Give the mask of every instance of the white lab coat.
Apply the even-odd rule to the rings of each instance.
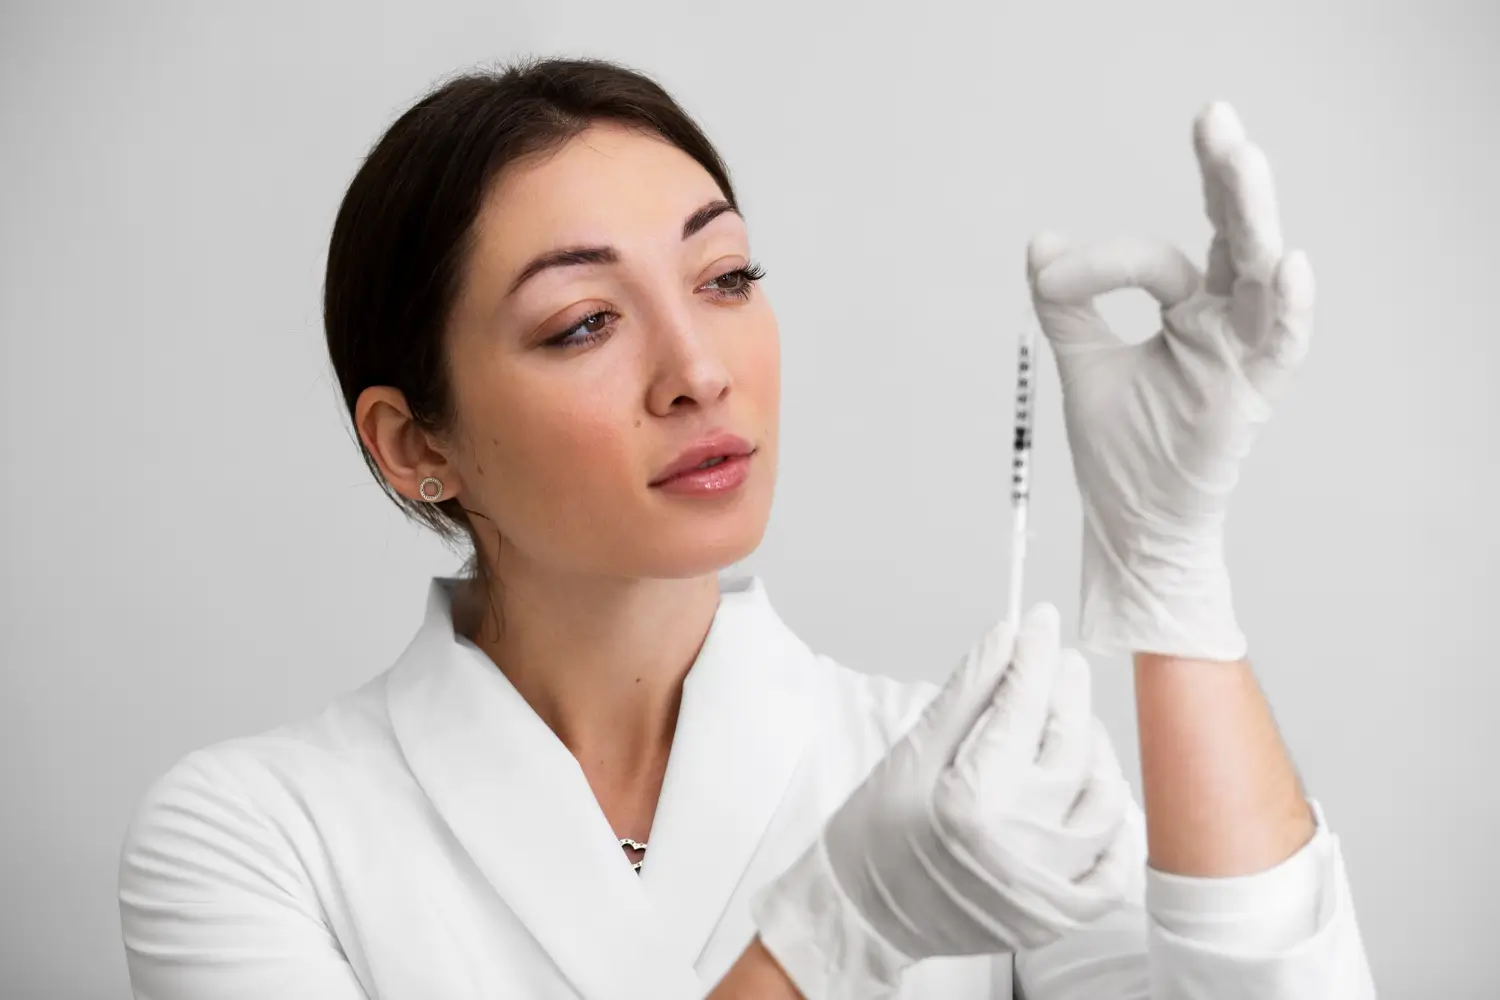
[[[641,873],[632,872],[575,759],[481,651],[451,629],[452,580],[436,579],[419,632],[392,667],[310,719],[189,753],[149,789],[132,822],[120,857],[120,908],[132,986],[138,1000],[410,1000],[514,997],[671,1000],[703,996],[754,938],[748,900],[807,846],[825,820],[921,709],[935,688],[856,673],[812,652],[776,617],[758,580],[727,585],[705,645],[686,679],[676,734]],[[1333,839],[1319,832],[1319,929],[1312,939],[1270,955],[1205,947],[1148,921],[1143,895],[1096,926],[1013,961],[1008,956],[931,960],[910,970],[901,997],[1005,1000],[1018,980],[1028,1000],[1148,997],[1366,997],[1348,989],[1365,963]],[[1288,982],[1321,992],[1288,992]]]

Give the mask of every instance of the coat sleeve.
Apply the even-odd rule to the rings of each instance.
[[[1358,929],[1337,838],[1328,831],[1319,806],[1312,803],[1318,826],[1313,839],[1287,861],[1262,873],[1234,878],[1190,878],[1158,872],[1146,867],[1144,816],[1136,806],[1131,817],[1144,872],[1143,891],[1105,918],[1044,948],[1015,957],[1016,997],[1032,1000],[1374,1000],[1376,994]]]
[[[231,772],[202,750],[183,759],[148,790],[131,822],[121,851],[118,889],[123,938],[132,990],[136,1000],[199,1000],[206,997],[238,1000],[369,1000],[326,922],[291,849],[261,812],[237,790]]]

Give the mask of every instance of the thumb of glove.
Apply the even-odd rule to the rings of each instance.
[[[1075,247],[1071,240],[1055,232],[1045,231],[1035,235],[1028,246],[1027,259],[1027,277],[1038,322],[1054,350],[1064,354],[1068,349],[1101,346],[1116,343],[1117,339],[1090,300],[1071,302],[1057,300],[1042,294],[1039,277],[1047,267],[1068,254]]]

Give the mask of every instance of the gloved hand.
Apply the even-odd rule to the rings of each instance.
[[[1307,349],[1312,326],[1313,276],[1306,256],[1297,250],[1284,254],[1271,172],[1262,151],[1248,140],[1230,106],[1215,103],[1195,121],[1195,142],[1213,231],[1206,277],[1176,248],[1150,239],[1120,239],[1073,248],[1058,235],[1040,234],[1029,247],[1028,270],[1037,317],[1058,361],[1067,433],[1084,513],[1080,634],[1083,644],[1106,655],[1131,650],[1226,661],[1242,659],[1248,650],[1235,616],[1224,555],[1224,520],[1240,464]],[[1090,302],[1095,296],[1126,287],[1142,287],[1161,303],[1162,330],[1143,343],[1127,344],[1118,339]]]
[[[813,1000],[890,995],[898,987],[902,969],[927,957],[1001,953],[1040,946],[1114,908],[1124,897],[1142,862],[1124,823],[1130,794],[1107,737],[1091,712],[1088,665],[1076,651],[1060,651],[1058,612],[1043,604],[1026,616],[1018,635],[1010,624],[999,625],[974,646],[918,720],[837,811],[811,849],[753,900],[752,911],[762,942],[805,995]]]

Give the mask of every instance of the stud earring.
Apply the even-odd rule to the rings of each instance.
[[[423,500],[431,503],[435,503],[440,500],[443,494],[443,486],[442,482],[434,477],[429,476],[423,479],[419,485],[419,494]],[[434,487],[435,492],[429,495],[429,483]]]

